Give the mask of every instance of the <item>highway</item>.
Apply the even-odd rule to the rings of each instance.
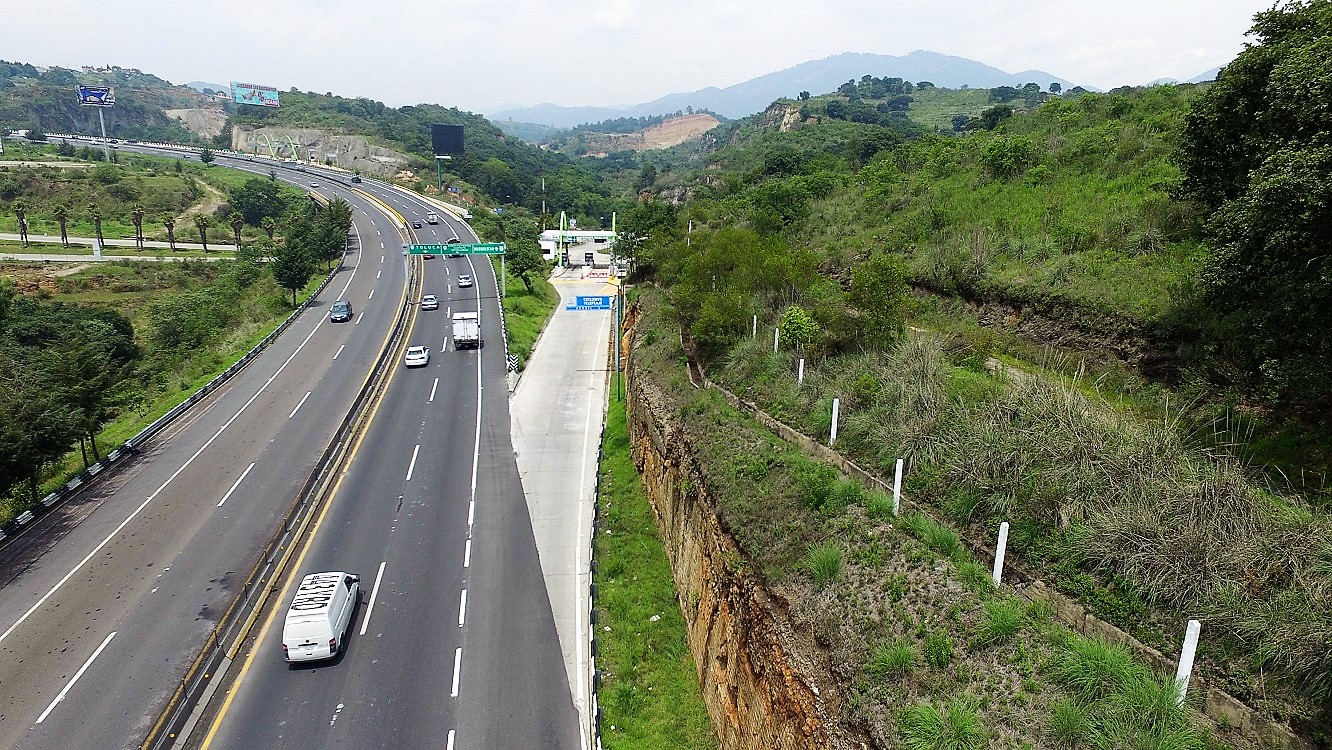
[[[425,291],[440,296],[440,310],[418,313],[408,341],[432,347],[429,367],[397,371],[293,574],[336,568],[359,573],[365,586],[348,652],[335,664],[289,671],[280,655],[281,614],[291,594],[284,590],[256,627],[196,741],[207,731],[209,747],[578,747],[578,725],[511,443],[496,281],[486,261],[439,258],[423,262]],[[446,215],[405,238],[341,176],[219,156],[216,161],[306,185],[314,178],[324,195],[341,195],[353,204],[360,247],[320,302],[251,367],[98,492],[96,499],[64,512],[64,539],[0,564],[8,583],[0,590],[0,743],[8,747],[131,747],[141,740],[269,536],[351,402],[383,340],[405,289],[402,241],[443,242],[454,236],[473,242],[469,228]],[[450,311],[480,310],[486,349],[455,352],[446,343]],[[409,220],[430,210],[421,200],[368,179],[355,187],[380,197]],[[329,324],[323,312],[337,298],[350,299],[356,313],[351,324]],[[457,274],[470,272],[477,285],[459,289]]]

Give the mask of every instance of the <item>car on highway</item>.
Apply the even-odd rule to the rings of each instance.
[[[315,188],[319,187],[318,182],[314,180],[310,180],[310,186],[314,188]]]
[[[287,663],[328,659],[335,657],[344,651],[354,611],[360,597],[359,576],[341,571],[331,571],[306,575],[298,588],[289,607],[283,628],[282,643],[284,659]]]
[[[422,224],[420,220],[412,220],[411,225],[413,229],[422,229]]]
[[[350,182],[354,184],[358,184],[362,183],[362,178],[358,175],[354,175],[350,178]]]
[[[329,315],[330,322],[345,322],[350,320],[353,314],[352,307],[349,301],[345,300],[339,300],[334,302],[330,308]]]
[[[455,236],[447,240],[447,244],[457,244],[461,243],[460,238]],[[449,257],[454,258],[462,257],[462,253],[450,253]]]
[[[467,288],[473,286],[473,280],[471,276],[466,274],[459,274],[457,281],[459,288]]]
[[[439,305],[437,295],[429,294],[423,296],[420,303],[421,310],[437,310]]]
[[[428,365],[430,354],[429,347],[415,345],[408,347],[404,359],[404,365],[407,367],[419,367]]]

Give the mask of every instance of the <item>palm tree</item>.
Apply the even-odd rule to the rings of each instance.
[[[261,221],[260,226],[266,233],[270,241],[272,241],[276,227],[276,222],[274,218],[270,216],[266,216]]]
[[[102,213],[99,206],[94,203],[90,203],[88,207],[89,213],[94,223],[96,241],[99,249],[104,247],[104,241],[102,233]]]
[[[69,245],[67,231],[67,224],[69,216],[69,209],[63,204],[58,204],[53,207],[52,212],[53,216],[59,223],[62,246],[68,248]]]
[[[26,206],[24,202],[20,200],[14,202],[12,206],[16,216],[20,235],[23,246],[27,247],[29,244],[27,232],[26,213]]]
[[[233,230],[235,247],[238,251],[241,246],[241,232],[245,224],[244,216],[237,211],[233,211],[228,218],[230,224]]]
[[[170,249],[172,252],[176,251],[174,232],[175,224],[175,218],[171,215],[167,215],[162,218],[162,222],[168,234],[168,240]]]
[[[194,217],[194,222],[199,232],[204,253],[208,253],[207,238],[207,230],[212,224],[211,218],[204,214],[199,214]]]
[[[144,246],[144,239],[142,226],[145,210],[142,205],[136,203],[131,209],[131,217],[135,229],[136,241],[136,246],[138,250],[143,250]]]

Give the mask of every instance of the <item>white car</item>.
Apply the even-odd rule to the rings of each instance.
[[[422,310],[438,310],[438,301],[437,296],[432,294],[433,295],[424,295],[421,300],[420,305]]]
[[[430,352],[428,347],[424,346],[409,346],[405,354],[404,363],[406,367],[418,367],[425,366],[429,363]]]
[[[461,288],[473,287],[473,281],[470,275],[462,274],[458,276],[457,284]]]
[[[314,188],[315,188],[319,187],[318,182],[313,180],[311,181],[310,182],[310,186]]]

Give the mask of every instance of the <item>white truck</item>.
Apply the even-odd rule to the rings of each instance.
[[[452,333],[455,350],[478,348],[482,345],[479,323],[479,315],[475,312],[457,312],[452,315],[453,325]]]

